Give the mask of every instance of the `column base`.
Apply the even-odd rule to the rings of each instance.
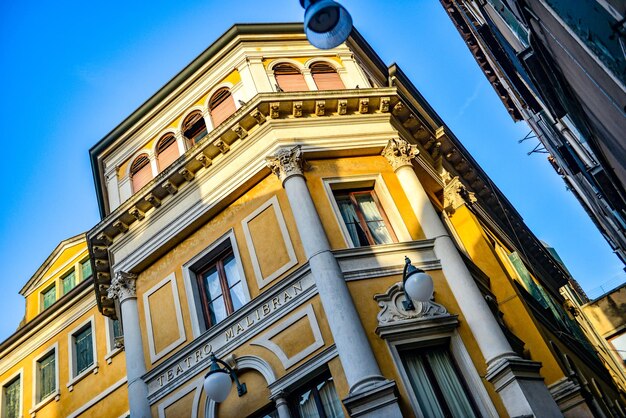
[[[499,394],[510,417],[543,417],[547,418],[563,416],[545,384],[543,377],[539,374],[542,363],[513,357],[500,358],[488,364],[486,379],[492,383]]]
[[[402,414],[398,402],[397,389],[395,381],[385,379],[381,376],[378,376],[369,378],[365,381],[359,382],[352,387],[348,396],[343,399],[343,403],[351,417],[360,417],[401,418]]]
[[[570,417],[593,418],[594,415],[583,394],[583,390],[578,383],[574,382],[571,378],[563,378],[550,386],[549,389],[552,395],[563,414],[566,418]]]

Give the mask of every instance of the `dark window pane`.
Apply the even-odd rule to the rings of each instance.
[[[240,282],[240,278],[239,273],[234,255],[231,254],[224,259],[224,270],[226,274],[226,277],[229,287],[231,287]]]
[[[205,279],[205,288],[207,292],[207,299],[210,301],[215,299],[221,296],[222,290],[217,269],[216,267],[213,267],[204,275]]]
[[[209,304],[209,309],[211,324],[214,325],[226,318],[227,316],[226,306],[225,305],[223,296],[222,295]]]

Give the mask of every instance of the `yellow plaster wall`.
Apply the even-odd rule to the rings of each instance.
[[[616,331],[626,326],[626,285],[619,289],[586,305],[582,308],[592,324],[601,335],[608,337]]]
[[[34,406],[33,401],[35,370],[34,359],[40,355],[49,351],[57,343],[57,350],[58,378],[60,394],[59,401],[53,400],[36,412],[37,417],[63,417],[69,415],[112,385],[124,377],[126,373],[124,352],[120,352],[112,358],[111,364],[107,364],[105,357],[107,353],[105,327],[105,320],[94,306],[60,331],[52,334],[39,346],[35,350],[28,352],[26,344],[43,337],[49,327],[29,336],[26,342],[12,351],[11,355],[18,353],[19,359],[13,365],[0,375],[0,382],[5,380],[19,369],[23,369],[21,388],[23,393],[22,416],[26,417],[30,416],[29,410]],[[94,316],[94,330],[96,338],[96,356],[94,360],[98,363],[99,370],[97,374],[90,373],[75,384],[71,393],[66,385],[71,380],[71,372],[69,366],[69,335],[78,326]],[[87,412],[84,416],[119,416],[128,410],[127,393],[125,384]],[[107,409],[107,415],[98,415],[97,411],[101,411]],[[89,293],[83,300],[92,299],[93,295]]]
[[[360,280],[348,282],[353,300],[361,301],[356,305],[363,325],[383,375],[388,378],[396,381],[400,394],[400,406],[405,417],[410,417],[414,416],[410,405],[407,391],[413,389],[404,386],[397,367],[392,358],[386,341],[376,335],[375,330],[377,326],[377,314],[381,310],[373,298],[375,294],[385,293],[393,284],[401,281],[401,275],[370,280]],[[464,316],[460,313],[460,309],[441,271],[429,271],[428,273],[433,277],[435,289],[435,301],[445,306],[449,313],[459,315],[460,324],[457,330],[500,416],[508,416],[506,411],[492,385],[484,379],[486,368],[485,362],[479,348],[474,339],[473,335],[467,326]],[[340,397],[347,396],[347,392],[341,392]],[[347,391],[347,385],[343,389]]]
[[[255,217],[248,222],[248,227],[263,279],[267,277],[289,262],[289,257],[286,244],[283,238],[273,205],[268,207]]]
[[[164,413],[166,418],[174,418],[191,417],[193,409],[193,400],[195,395],[195,391],[192,391],[164,409]]]
[[[178,326],[172,282],[168,281],[161,287],[153,293],[148,296],[148,302],[151,318],[151,326],[154,338],[154,344],[155,352],[158,353],[178,339],[180,334]]]
[[[411,208],[410,204],[399,183],[397,177],[386,159],[381,156],[372,156],[370,157],[362,157],[316,160],[309,161],[311,169],[305,173],[308,187],[332,248],[337,249],[346,248],[346,244],[344,239],[336,216],[333,210],[322,181],[325,178],[337,177],[348,178],[363,175],[381,175],[387,187],[395,205],[413,240],[426,238]]]
[[[504,321],[512,332],[525,342],[525,348],[529,352],[531,359],[542,362],[541,374],[545,377],[547,385],[554,383],[564,377],[564,373],[548,346],[544,331],[540,323],[535,320],[518,294],[503,262],[499,257],[493,246],[487,240],[482,226],[473,213],[465,206],[460,206],[450,218],[453,225],[465,248],[474,262],[490,279],[491,289],[498,301],[500,310],[504,315]]]

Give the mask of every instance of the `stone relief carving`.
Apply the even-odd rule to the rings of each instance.
[[[448,313],[445,307],[434,302],[434,298],[428,302],[419,302],[413,301],[416,310],[406,311],[402,303],[406,298],[402,283],[398,282],[390,287],[385,294],[376,294],[374,298],[381,309],[377,315],[378,325],[386,325],[394,322],[419,319],[427,319],[440,316],[447,316]]]
[[[136,298],[136,285],[137,275],[130,273],[118,271],[113,278],[109,287],[107,290],[107,297],[110,299],[117,299],[121,302],[129,298]]]
[[[382,154],[389,162],[392,166],[394,170],[406,165],[411,165],[412,161],[419,153],[416,145],[413,145],[402,139],[398,138],[394,138],[389,141]]]
[[[295,175],[302,175],[302,174],[306,167],[300,146],[289,149],[282,149],[273,156],[266,159],[268,168],[283,182],[289,177]]]

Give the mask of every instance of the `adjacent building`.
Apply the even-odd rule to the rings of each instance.
[[[580,202],[622,262],[626,263],[626,33],[625,21],[626,5],[623,1],[605,0],[485,0],[441,0],[442,4],[487,78],[514,120],[526,120],[534,133],[535,151],[546,153],[551,164]]]
[[[17,331],[0,344],[0,417],[5,418],[32,417],[75,417],[82,416],[122,418],[128,416],[125,355],[115,339],[122,337],[119,322],[103,316],[98,311],[93,288],[93,274],[84,232],[61,242],[19,292],[25,299],[25,316]]]

